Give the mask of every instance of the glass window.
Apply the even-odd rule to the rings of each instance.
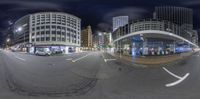
[[[32,42],[35,42],[35,39],[32,39]]]
[[[51,21],[47,20],[46,24],[49,24],[50,22]]]
[[[50,37],[46,37],[46,41],[50,41]]]
[[[37,31],[36,35],[40,35],[39,31],[38,33]]]
[[[42,36],[41,41],[44,41],[46,39],[43,37]]]
[[[62,30],[65,30],[67,28],[63,27],[62,26]]]
[[[67,33],[68,38],[70,35],[70,33]]]
[[[64,38],[62,38],[62,41],[66,41],[66,39]]]
[[[39,41],[39,38],[36,38],[36,41]]]
[[[52,34],[56,34],[56,31],[52,31]]]
[[[41,31],[41,35],[44,35],[46,33],[43,31]]]
[[[55,27],[57,26],[52,26],[53,29],[57,28]]]
[[[61,26],[57,26],[57,29],[61,29]]]
[[[32,31],[35,31],[35,28],[32,28]]]
[[[61,38],[59,37],[57,37],[57,41],[61,41]]]
[[[49,33],[50,35],[50,31],[46,31],[47,36]]]
[[[61,35],[61,31],[57,31],[57,35]]]
[[[56,37],[52,37],[52,41],[56,41]]]
[[[65,32],[62,32],[62,35],[65,35]]]
[[[49,27],[51,26],[46,26],[47,29],[51,28]]]
[[[44,29],[44,26],[41,26],[41,29]]]
[[[35,28],[38,30],[41,28],[39,27]]]

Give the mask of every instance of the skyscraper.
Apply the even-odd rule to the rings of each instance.
[[[116,16],[118,17],[113,17],[113,31],[114,31],[120,27],[125,25],[128,24],[129,20],[129,17],[127,16]]]
[[[191,39],[193,35],[193,10],[189,8],[182,7],[168,6],[158,6],[160,7],[155,7],[154,18],[155,19],[162,20],[166,20],[171,22],[180,26],[180,31],[181,29],[180,36],[181,36],[191,41],[195,41],[196,40],[191,40]],[[169,29],[171,29],[170,26]]]
[[[165,20],[169,21],[178,25],[186,25],[188,29],[189,28],[192,29],[193,27],[193,10],[189,8],[180,7],[168,6],[158,6],[160,7],[155,7],[154,18],[156,19]]]
[[[91,49],[93,47],[92,42],[92,30],[90,25],[88,26],[87,27],[87,28],[82,30],[81,35],[81,46],[86,49]]]

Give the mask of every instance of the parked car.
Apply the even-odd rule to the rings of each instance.
[[[49,48],[37,48],[36,52],[34,53],[37,55],[43,56],[47,56],[51,55],[51,52]]]

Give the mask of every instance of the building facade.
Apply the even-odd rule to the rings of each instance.
[[[180,52],[179,46],[182,45],[185,47],[186,47],[184,51],[189,51],[190,49],[190,45],[187,44],[178,39],[171,36],[172,35],[179,36],[184,38],[194,43],[197,41],[192,41],[192,38],[190,37],[186,37],[181,35],[181,33],[185,31],[182,27],[178,25],[171,22],[165,20],[151,19],[144,19],[142,20],[138,20],[128,24],[124,26],[119,28],[112,33],[112,36],[114,43],[115,52],[117,53],[121,53],[127,55],[153,55],[163,55],[176,53]],[[139,33],[139,32],[143,33],[144,32],[150,32],[148,33],[142,34],[138,34],[133,36],[129,36],[130,34]],[[164,33],[162,32],[169,34],[167,35],[161,35],[160,33]],[[122,39],[119,38],[123,37],[126,36],[126,38]],[[195,34],[195,31],[189,33],[194,34]],[[154,30],[156,33],[152,33]],[[161,31],[158,34],[157,31]]]
[[[82,30],[81,33],[81,47],[84,49],[89,50],[87,49],[92,49],[93,47],[93,42],[92,31],[91,26],[87,26],[87,28]]]
[[[192,38],[193,28],[193,10],[189,8],[182,7],[168,6],[158,6],[160,7],[155,7],[154,18],[155,19],[162,20],[166,20],[175,24],[179,25],[181,29],[182,30],[183,30],[180,34],[181,36],[188,39]]]
[[[17,20],[14,25],[15,45],[22,45],[28,50],[26,51],[30,51],[30,46],[35,47],[39,47],[44,46],[48,47],[52,49],[62,50],[66,52],[78,50],[81,44],[81,19],[73,15],[65,13],[59,12],[40,12],[42,13],[37,13],[28,15]]]
[[[161,20],[166,20],[176,24],[181,25],[186,24],[191,25],[190,28],[194,27],[193,26],[193,10],[189,8],[182,7],[168,6],[158,6],[160,7],[155,7],[154,18]]]
[[[120,27],[125,25],[128,24],[129,20],[129,17],[127,16],[116,16],[118,17],[113,17],[113,31],[114,31]]]

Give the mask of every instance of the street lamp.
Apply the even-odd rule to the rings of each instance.
[[[22,32],[24,25],[19,27],[16,29],[16,33],[17,32]],[[24,45],[25,45],[25,32],[23,36],[24,36],[23,39],[24,37]],[[22,33],[20,33],[20,34],[21,34]]]
[[[6,42],[9,43],[10,42],[10,38],[7,38]]]
[[[102,36],[102,33],[98,33],[99,36]]]
[[[6,41],[6,48],[8,48],[8,45],[10,41],[10,38],[7,38]]]
[[[23,31],[22,30],[22,27],[20,27],[16,30],[19,32]]]

